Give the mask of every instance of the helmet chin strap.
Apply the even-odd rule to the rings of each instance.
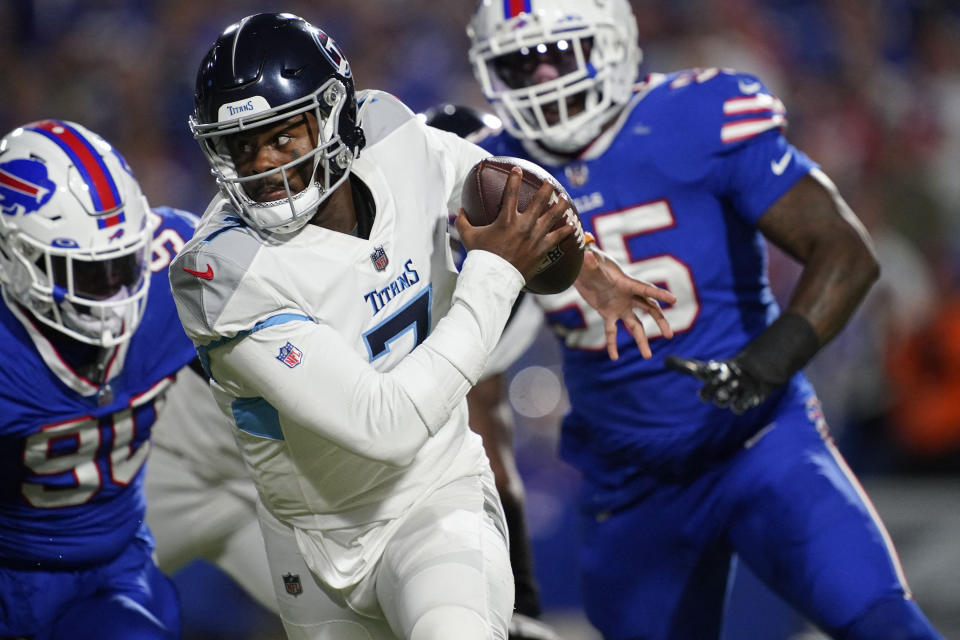
[[[605,112],[597,115],[591,120],[581,125],[574,133],[564,132],[547,133],[538,141],[542,146],[551,151],[564,155],[576,156],[601,136],[616,120],[621,111],[619,106],[614,105],[607,108]],[[588,94],[588,101],[592,99]]]
[[[64,324],[71,329],[92,338],[100,338],[103,342],[107,342],[122,331],[124,322],[123,307],[112,305],[100,307],[91,307],[85,312],[80,310],[69,301],[65,300],[61,304],[61,312]],[[129,297],[129,289],[124,285],[118,292],[100,302],[121,302]]]
[[[588,122],[583,124],[579,130],[572,134],[565,132],[553,132],[544,134],[538,142],[547,149],[562,155],[576,156],[593,142],[603,131],[603,127],[596,122]]]

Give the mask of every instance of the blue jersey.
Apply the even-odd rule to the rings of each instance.
[[[99,386],[72,370],[61,353],[40,331],[32,316],[5,296],[6,304],[0,307],[0,566],[45,570],[83,568],[113,560],[136,537],[144,519],[143,468],[149,449],[149,439],[160,399],[176,372],[197,356],[193,346],[181,328],[168,284],[167,265],[191,234],[197,220],[192,214],[159,207],[150,218],[159,223],[154,234],[151,278],[148,301],[141,323],[131,340],[114,348],[107,366],[107,385]]]
[[[581,470],[592,485],[609,489],[597,501],[625,503],[638,488],[632,480],[650,475],[680,475],[735,450],[768,421],[779,406],[810,392],[802,374],[762,406],[740,417],[697,399],[698,381],[665,369],[662,358],[671,353],[705,360],[730,358],[779,314],[766,277],[766,245],[755,224],[771,205],[816,165],[783,138],[786,116],[782,103],[754,76],[710,69],[651,76],[641,85],[617,121],[575,161],[554,157],[535,145],[500,134],[481,143],[491,154],[529,158],[549,170],[568,191],[578,209],[584,228],[593,233],[600,248],[615,258],[629,275],[669,288],[679,301],[664,312],[676,334],[672,340],[652,339],[653,359],[644,360],[627,332],[620,328],[618,362],[607,359],[601,318],[573,291],[538,298],[564,347],[564,376],[572,407],[564,422],[560,454]],[[656,325],[646,321],[647,336],[659,336]]]

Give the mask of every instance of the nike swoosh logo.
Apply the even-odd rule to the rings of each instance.
[[[776,161],[771,161],[771,169],[774,174],[778,176],[783,174],[792,159],[792,150],[788,150],[780,160]]]
[[[214,276],[214,273],[211,265],[207,264],[206,270],[201,272],[189,269],[190,268],[183,267],[183,271],[200,278],[206,280],[212,280]]]
[[[738,85],[741,92],[745,94],[752,94],[756,93],[760,90],[762,85],[759,81],[750,82],[746,82],[743,80],[739,80]]]

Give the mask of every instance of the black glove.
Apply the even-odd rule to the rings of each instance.
[[[735,414],[740,414],[762,403],[776,386],[765,382],[743,368],[742,364],[735,359],[719,361],[711,360],[706,362],[670,355],[665,358],[665,363],[668,368],[693,376],[702,381],[704,385],[699,391],[699,398],[705,402],[711,402],[720,408],[730,408]]]
[[[514,612],[509,627],[508,640],[560,640],[559,636],[548,626],[542,622],[518,612]]]
[[[741,352],[731,359],[703,361],[671,355],[666,356],[665,364],[669,368],[695,377],[705,383],[698,393],[701,399],[739,414],[757,406],[766,399],[773,390],[787,382],[793,374],[804,366],[820,347],[820,341],[813,327],[803,316],[793,312],[786,312],[777,318],[766,330],[745,346]]]

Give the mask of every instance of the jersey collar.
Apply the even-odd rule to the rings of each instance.
[[[652,73],[634,86],[633,95],[612,124],[607,128],[575,157],[557,154],[550,151],[532,141],[521,140],[524,150],[540,164],[552,166],[563,166],[575,160],[584,161],[593,160],[603,155],[612,145],[623,128],[633,110],[650,91],[664,82],[667,76],[659,73]]]
[[[53,344],[41,331],[28,312],[24,312],[19,304],[9,298],[3,289],[3,299],[8,308],[22,325],[29,336],[41,358],[47,366],[63,384],[84,397],[95,395],[122,371],[130,343],[128,340],[108,350],[103,383],[99,384],[83,376],[74,370]]]

